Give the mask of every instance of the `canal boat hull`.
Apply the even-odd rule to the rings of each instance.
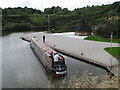
[[[67,76],[67,73],[66,66],[67,65],[63,64],[64,65],[64,69],[58,70],[55,69],[53,63],[54,65],[54,61],[52,59],[51,61],[50,54],[48,53],[53,52],[55,51],[49,47],[43,42],[38,39],[34,38],[33,38],[30,43],[30,46],[33,51],[41,63],[43,67],[44,67],[46,71],[50,73],[55,74],[56,77],[60,77]],[[37,43],[34,41],[37,41],[41,43]]]

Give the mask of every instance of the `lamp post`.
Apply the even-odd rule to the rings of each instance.
[[[48,17],[48,31],[50,31],[50,25],[49,14]]]
[[[111,46],[110,51],[112,51],[112,43],[113,33],[112,31],[110,36],[111,38]]]

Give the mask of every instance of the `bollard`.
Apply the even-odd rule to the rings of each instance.
[[[80,54],[83,55],[83,53]]]

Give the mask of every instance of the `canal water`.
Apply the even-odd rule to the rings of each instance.
[[[52,83],[57,83],[62,82],[63,79],[59,78],[55,78],[51,75],[44,70],[46,69],[44,69],[39,61],[32,51],[30,47],[29,42],[24,41],[20,39],[21,36],[25,34],[26,33],[13,33],[5,36],[1,37],[0,36],[0,40],[2,38],[2,87],[5,88],[47,88],[48,82],[49,81],[51,80]],[[64,78],[66,78],[66,82],[74,75],[79,77],[82,76],[85,71],[87,71],[91,73],[93,75],[101,75],[106,74],[106,70],[102,69],[103,68],[97,67],[95,66],[74,58],[64,55],[66,59],[67,68],[68,76]]]

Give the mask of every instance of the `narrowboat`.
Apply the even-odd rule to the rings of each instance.
[[[54,62],[54,59],[52,55],[55,51],[56,53],[56,51],[51,48],[45,43],[43,42],[39,39],[35,37],[33,39],[32,37],[30,44],[31,48],[38,58],[43,66],[46,70],[52,72],[54,76],[55,74],[56,77],[60,77],[67,76],[67,68],[65,63],[65,59],[62,55],[57,52],[59,56],[60,56],[59,62],[55,63],[57,62]]]

